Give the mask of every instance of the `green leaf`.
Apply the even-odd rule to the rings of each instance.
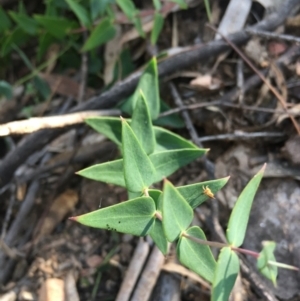
[[[176,134],[163,128],[154,126],[155,135],[156,141],[156,145],[155,152],[160,152],[165,150],[186,149],[188,148],[193,149],[199,149],[197,146],[187,140]]]
[[[121,122],[119,118],[115,117],[92,117],[84,120],[90,126],[96,131],[104,135],[108,138],[114,142],[120,147],[122,143],[121,136]],[[156,143],[155,152],[160,152],[166,150],[181,149],[185,148],[185,149],[189,148],[198,149],[198,147],[192,143],[185,139],[180,136],[160,127],[154,126],[154,131]],[[131,125],[131,120],[126,121]]]
[[[132,20],[133,23],[137,31],[142,38],[145,38],[146,36],[145,32],[143,30],[142,24],[141,20],[139,16],[135,16]]]
[[[11,99],[12,97],[12,86],[7,82],[3,80],[1,80],[0,83],[0,95],[2,95],[6,97],[7,99]]]
[[[131,0],[116,0],[117,4],[119,5],[121,9],[128,18],[130,20],[134,18],[137,13],[137,9],[136,8],[133,1]]]
[[[168,242],[164,233],[162,223],[159,219],[156,218],[152,228],[149,234],[160,251],[165,255],[168,253]]]
[[[181,195],[185,198],[192,208],[196,208],[197,207],[209,198],[205,193],[204,195],[204,190],[207,186],[211,191],[214,194],[220,190],[228,181],[230,177],[226,177],[220,179],[208,181],[205,182],[188,185],[177,187],[177,189]]]
[[[55,39],[52,35],[47,32],[46,33],[39,36],[39,43],[37,57],[38,61],[41,61],[46,52],[50,47],[56,40]]]
[[[187,267],[208,281],[212,283],[214,275],[216,266],[216,262],[209,247],[209,246],[198,243],[184,236],[181,236],[178,242],[177,247],[177,256],[180,262]],[[201,240],[206,240],[206,237],[203,231],[198,226],[194,226],[190,228],[184,233]]]
[[[103,182],[117,185],[122,187],[126,187],[124,178],[123,169],[123,160],[121,159],[122,160],[117,160],[100,164],[97,164],[77,172],[77,174],[86,178],[94,180]]]
[[[151,118],[147,104],[144,96],[141,90],[140,93],[140,98],[137,102],[135,107],[130,125],[135,134],[146,153],[149,154],[153,153],[155,146],[155,138]]]
[[[85,122],[96,131],[104,135],[119,146],[121,146],[122,142],[121,138],[122,134],[122,127],[120,118],[112,117],[93,117],[85,119]]]
[[[177,113],[169,115],[160,117],[154,121],[154,123],[155,125],[163,127],[180,128],[184,128],[185,126],[185,125],[182,119],[178,113]],[[163,113],[170,110],[171,108],[166,102],[161,99],[160,98],[161,109],[161,113]]]
[[[52,16],[39,15],[35,15],[34,18],[38,23],[44,27],[47,31],[49,33],[54,37],[60,40],[62,40],[71,29],[75,28],[75,24],[74,22],[64,18]]]
[[[251,208],[253,200],[259,185],[263,176],[266,165],[264,165],[260,171],[253,177],[244,189],[240,195],[231,213],[226,233],[227,239],[230,244],[236,247],[241,246],[244,240],[245,235],[250,213]]]
[[[140,90],[142,90],[145,96],[149,109],[151,115],[151,119],[153,120],[157,119],[160,111],[160,107],[159,88],[158,79],[157,62],[155,58],[153,58],[146,67],[140,79],[137,87],[133,95],[126,100],[126,101],[121,104],[121,110],[126,112],[130,114],[132,113],[137,101],[139,97]]]
[[[11,27],[11,22],[9,18],[6,13],[0,5],[0,33],[1,33],[5,31]]]
[[[95,21],[97,17],[103,15],[105,11],[107,6],[115,1],[111,0],[100,0],[102,1],[96,0],[90,0],[90,7],[91,17],[93,21]]]
[[[71,219],[76,221],[84,225],[96,228],[100,228],[140,236],[144,236],[150,231],[154,221],[155,208],[155,204],[151,197],[140,197],[135,199],[124,202],[88,213],[83,215],[71,218]]]
[[[126,186],[129,191],[135,192],[142,191],[150,185],[153,184],[153,177],[155,174],[155,169],[152,163],[140,144],[136,136],[131,128],[126,121],[122,118],[122,149],[124,160],[124,175]]]
[[[159,11],[161,9],[161,5],[160,0],[153,0],[153,4],[155,8],[156,11]]]
[[[235,252],[230,249],[230,247],[224,247],[221,251],[218,258],[217,265],[214,277],[213,283],[212,296],[211,301],[228,301],[231,292],[236,280],[239,270],[239,261],[238,257]]]
[[[156,205],[156,209],[159,211],[163,210],[162,209],[161,204],[162,206],[162,198],[161,200],[162,191],[155,189],[149,189],[148,192],[149,196],[153,199]]]
[[[154,19],[154,23],[153,28],[151,32],[151,44],[154,45],[156,44],[160,33],[163,27],[164,21],[164,17],[159,12],[155,12]]]
[[[153,183],[161,181],[163,178],[167,177],[180,168],[186,165],[196,159],[204,155],[208,151],[205,149],[183,149],[179,150],[169,150],[157,153],[152,154],[149,156],[152,162],[155,167],[156,171]]]
[[[277,266],[275,266],[269,263],[269,261],[274,262],[276,262],[276,257],[275,259],[274,253],[276,245],[276,243],[272,241],[264,241],[263,244],[263,248],[259,255],[258,259],[257,260],[257,267],[258,269],[261,273],[263,275],[268,279],[272,281],[275,287],[276,285],[276,280],[278,272],[278,270]]]
[[[88,51],[97,47],[105,43],[110,40],[115,36],[116,30],[112,23],[110,19],[106,18],[105,18],[92,30],[91,34],[85,43],[82,49],[83,52]]]
[[[177,3],[180,7],[182,9],[187,9],[188,7],[188,6],[185,1],[186,0],[169,0],[172,2]]]
[[[15,12],[11,11],[10,10],[9,14],[11,17],[19,26],[23,31],[31,35],[35,35],[36,34],[38,29],[38,25],[36,21],[32,18],[24,14],[19,14]]]
[[[90,27],[92,24],[87,11],[83,6],[73,0],[65,0],[68,4],[70,8],[77,17],[82,25],[86,27]]]
[[[35,76],[33,79],[33,83],[38,92],[42,95],[43,99],[45,100],[50,96],[51,92],[51,91],[47,82],[40,77],[39,76]]]
[[[193,210],[186,201],[169,181],[165,180],[164,185],[162,199],[162,222],[165,235],[168,241],[172,242],[177,239],[181,232],[185,230],[190,224],[193,218]]]
[[[26,43],[27,42],[30,36],[19,27],[16,27],[11,34],[6,37],[2,43],[1,50],[1,56],[5,56],[13,49],[14,45],[16,45],[20,46]]]

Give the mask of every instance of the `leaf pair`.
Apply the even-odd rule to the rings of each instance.
[[[239,271],[239,261],[238,257],[231,247],[240,247],[244,240],[245,236],[253,200],[264,173],[265,166],[251,179],[240,195],[231,213],[226,233],[227,239],[230,245],[230,246],[223,248],[220,253],[217,263],[216,272],[214,276],[212,295],[212,301],[227,301],[234,284]]]

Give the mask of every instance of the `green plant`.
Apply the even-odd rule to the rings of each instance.
[[[34,14],[29,14],[21,0],[17,9],[6,11],[0,6],[0,56],[2,68],[10,65],[10,57],[13,52],[17,52],[32,74],[19,80],[16,84],[22,83],[26,80],[34,78],[33,85],[37,90],[44,100],[49,96],[44,80],[37,74],[51,62],[35,67],[26,56],[24,52],[20,55],[21,51],[20,48],[27,44],[38,45],[30,48],[36,49],[34,54],[36,63],[40,63],[45,56],[51,45],[59,45],[62,50],[57,55],[55,59],[65,65],[73,67],[78,67],[80,63],[80,54],[86,51],[93,61],[93,66],[89,66],[89,74],[101,77],[102,66],[104,65],[103,59],[97,54],[97,48],[103,45],[114,37],[116,33],[116,27],[119,22],[131,23],[135,28],[141,37],[147,38],[143,28],[140,16],[140,12],[135,5],[133,0],[93,0],[89,1],[65,0],[44,0],[44,11]],[[160,0],[153,0],[153,26],[150,37],[151,44],[155,45],[163,26],[164,21],[164,17]],[[7,98],[12,98],[12,86],[6,81],[1,81],[0,86],[0,96],[3,95]],[[119,21],[116,15],[116,4],[124,15]],[[177,2],[181,7],[186,7],[185,0],[173,0],[173,2]],[[124,75],[128,74],[133,70],[127,70]],[[82,32],[86,33],[84,40]]]
[[[149,64],[141,78],[135,93],[123,105],[132,115],[131,119],[104,117],[90,118],[85,121],[93,128],[108,137],[120,147],[123,158],[110,162],[94,165],[77,173],[87,178],[121,186],[127,189],[129,197],[127,201],[82,215],[71,219],[88,226],[141,236],[150,235],[157,246],[165,255],[168,251],[168,243],[177,242],[177,255],[181,263],[195,272],[213,284],[212,300],[227,300],[234,284],[239,270],[239,261],[237,253],[244,253],[258,258],[257,265],[262,274],[276,283],[277,267],[295,268],[276,263],[273,252],[275,247],[274,243],[266,242],[261,253],[254,252],[240,248],[244,240],[252,202],[263,175],[265,165],[247,185],[239,197],[230,216],[227,231],[227,243],[223,243],[207,241],[205,234],[199,226],[190,226],[193,218],[193,209],[209,199],[227,183],[229,177],[175,188],[166,178],[179,168],[204,155],[208,150],[199,148],[195,145],[179,136],[152,124],[158,117],[160,110],[160,105],[156,62],[154,58]],[[221,249],[217,262],[212,254],[209,247],[216,247]],[[164,181],[162,190],[154,189],[150,186],[162,180]]]

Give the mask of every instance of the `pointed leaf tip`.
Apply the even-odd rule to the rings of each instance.
[[[77,221],[77,217],[76,216],[74,217],[69,217],[68,219],[70,220]]]

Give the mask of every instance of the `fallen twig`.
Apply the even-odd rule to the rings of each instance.
[[[271,32],[259,30],[247,28],[246,27],[245,31],[250,34],[253,35],[269,39],[274,39],[283,40],[291,42],[300,43],[300,37],[298,37],[290,35],[273,33]]]
[[[149,253],[149,243],[143,240],[145,239],[141,238],[140,239],[138,245],[137,245],[129,266],[126,272],[126,275],[119,290],[116,300],[117,301],[128,301],[133,291],[134,287],[143,267]]]
[[[15,121],[0,125],[0,136],[4,136],[18,134],[26,134],[35,132],[42,129],[62,128],[81,123],[83,123],[85,119],[89,117],[102,116],[120,116],[120,110],[103,110],[101,111],[86,111],[67,114],[55,116],[45,117],[35,117],[27,119],[28,120]]]
[[[259,132],[249,133],[242,131],[236,131],[233,133],[223,134],[207,136],[202,137],[198,139],[198,141],[203,142],[207,141],[224,140],[246,140],[258,138],[282,138],[286,136],[284,133],[278,132]]]
[[[298,134],[299,136],[300,134],[300,127],[296,120],[293,116],[288,113],[288,108],[285,100],[276,89],[266,78],[252,63],[239,49],[236,45],[230,41],[227,37],[222,34],[214,27],[209,24],[207,26],[213,30],[221,35],[222,37],[235,51],[247,64],[261,79],[269,89],[276,97],[280,102],[285,111],[288,115],[294,125],[295,128]]]
[[[16,169],[27,160],[30,155],[39,149],[45,146],[50,141],[66,131],[66,128],[62,129],[55,129],[39,131],[27,137],[19,144],[17,148],[9,153],[3,160],[0,166],[0,188],[10,181]],[[160,76],[164,76],[169,75],[194,64],[198,62],[206,60],[218,55],[231,48],[222,41],[214,41],[204,45],[200,45],[193,47],[186,51],[177,55],[172,56],[159,63],[158,69]],[[132,93],[143,71],[138,71],[117,84],[114,87],[98,96],[92,98],[86,102],[78,105],[71,111],[73,112],[104,109],[113,106],[120,101]],[[284,2],[279,12],[270,16],[265,20],[260,22],[251,28],[270,31],[273,30],[283,23],[288,16],[296,11],[300,4],[298,0],[289,0]],[[238,45],[242,45],[248,41],[249,36],[246,32],[243,31],[230,35],[231,41]]]

